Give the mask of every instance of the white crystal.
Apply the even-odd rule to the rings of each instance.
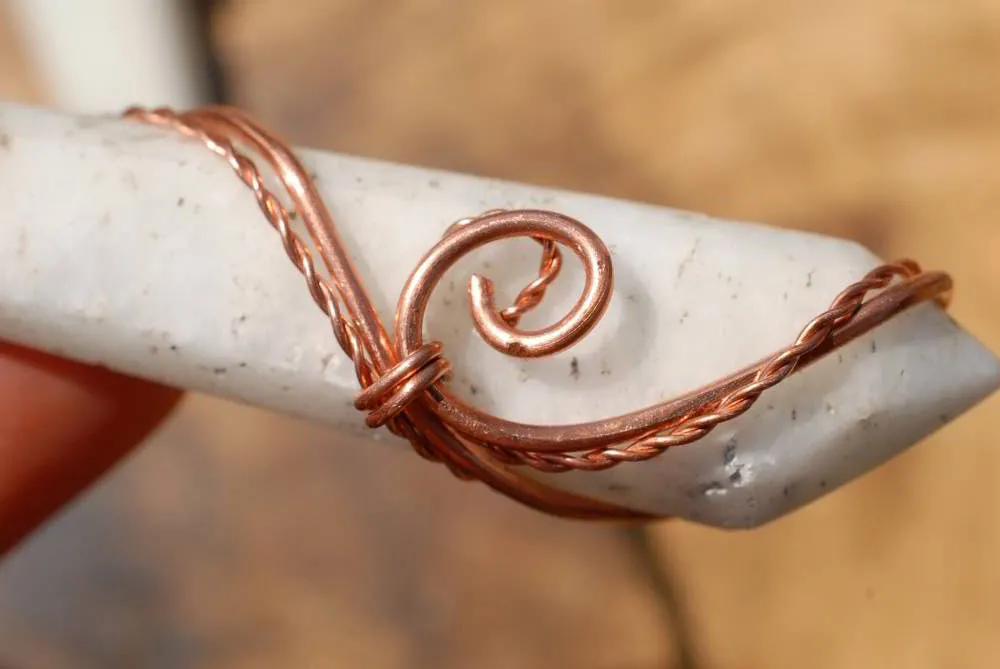
[[[0,106],[0,193],[5,204],[0,236],[0,337],[141,376],[328,423],[343,435],[375,437],[352,404],[357,387],[352,368],[250,193],[221,160],[200,146],[162,131],[113,119],[76,118],[12,105]],[[402,284],[423,253],[455,219],[497,207],[548,208],[572,215],[594,229],[614,252],[616,291],[607,316],[584,341],[565,353],[533,362],[503,357],[477,338],[467,312],[464,285],[472,268],[496,280],[502,304],[535,275],[540,250],[531,240],[504,241],[468,257],[443,282],[428,314],[428,336],[441,340],[457,371],[452,386],[477,405],[506,418],[541,423],[571,423],[622,413],[693,389],[784,346],[847,285],[881,261],[857,244],[825,237],[709,218],[652,206],[304,150],[303,157],[312,170],[380,310],[389,318]],[[997,387],[1000,368],[995,357],[935,306],[925,303],[776,386],[746,415],[719,427],[707,438],[649,461],[601,472],[546,475],[551,483],[599,498],[717,526],[750,527],[780,516],[878,465],[976,404]],[[540,308],[524,320],[528,328],[562,315],[582,286],[582,271],[573,259]]]

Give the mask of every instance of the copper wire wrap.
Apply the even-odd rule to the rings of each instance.
[[[518,357],[542,357],[568,348],[589,332],[603,314],[612,296],[613,276],[610,252],[596,234],[580,222],[556,212],[535,210],[493,210],[453,223],[410,275],[399,300],[391,337],[370,300],[310,175],[287,145],[235,108],[215,107],[180,113],[165,109],[128,109],[125,118],[169,128],[201,143],[225,160],[253,193],[266,219],[277,231],[290,260],[303,275],[313,299],[330,320],[337,343],[353,361],[361,390],[355,401],[370,427],[383,426],[409,442],[421,456],[444,464],[461,479],[476,479],[520,502],[549,513],[574,518],[649,519],[648,514],[564,492],[523,475],[524,466],[545,472],[594,471],[653,458],[670,448],[698,441],[717,426],[746,412],[764,392],[792,374],[913,305],[933,298],[946,307],[952,280],[943,272],[926,272],[910,259],[880,266],[846,288],[827,309],[807,323],[789,346],[725,378],[682,396],[620,416],[572,425],[544,426],[517,423],[481,412],[454,395],[446,385],[451,369],[440,343],[423,341],[423,320],[430,296],[445,272],[465,254],[492,241],[525,236],[540,242],[542,254],[538,277],[521,291],[513,305],[502,310],[495,305],[491,280],[475,274],[468,283],[473,323],[482,338],[499,352]],[[519,318],[540,303],[548,286],[558,277],[562,263],[561,249],[569,249],[581,259],[586,272],[585,288],[570,312],[552,326],[530,332],[517,329]],[[258,163],[269,165],[292,205],[288,207],[266,185]],[[306,240],[293,229],[293,219],[301,222],[326,271],[322,276]]]

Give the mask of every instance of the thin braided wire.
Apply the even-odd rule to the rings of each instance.
[[[851,319],[861,307],[867,294],[886,287],[894,278],[913,276],[921,270],[910,260],[879,267],[841,293],[828,309],[808,323],[802,330],[792,345],[774,354],[754,376],[752,381],[726,395],[713,406],[700,408],[696,413],[681,418],[674,423],[620,448],[602,448],[576,453],[539,453],[487,445],[506,464],[527,465],[544,472],[557,473],[573,470],[597,471],[610,468],[624,462],[639,462],[654,458],[670,448],[694,442],[704,437],[719,424],[732,420],[750,409],[765,391],[781,382],[793,372],[801,359],[824,344],[836,327]]]
[[[562,254],[557,244],[550,240],[537,237],[533,239],[542,246],[542,255],[537,278],[533,280],[519,292],[512,305],[502,310],[500,315],[504,322],[513,327],[518,324],[522,316],[540,304],[548,287],[558,276],[562,267]],[[484,211],[480,216],[463,218],[454,223],[446,230],[445,236],[458,228],[473,222],[485,216],[503,211],[499,209]]]
[[[247,155],[241,152],[227,139],[216,137],[186,121],[180,114],[168,109],[147,110],[135,108],[127,111],[125,117],[167,127],[200,142],[224,159],[253,194],[266,219],[278,233],[288,257],[303,276],[313,300],[330,321],[335,338],[342,349],[354,362],[356,375],[362,386],[370,385],[374,376],[373,366],[361,343],[354,326],[342,316],[342,302],[337,290],[318,272],[311,252],[302,239],[292,228],[292,217],[285,206],[265,184],[261,171]]]

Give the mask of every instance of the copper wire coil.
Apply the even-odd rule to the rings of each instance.
[[[409,442],[420,456],[445,464],[458,478],[479,480],[505,495],[536,509],[561,516],[594,519],[650,519],[651,515],[555,489],[520,473],[523,467],[554,473],[576,470],[594,471],[654,458],[670,448],[696,442],[717,426],[744,414],[768,388],[915,304],[933,299],[946,306],[952,285],[947,273],[923,271],[913,260],[903,260],[875,268],[835,297],[829,308],[811,320],[789,346],[729,376],[683,396],[619,416],[574,425],[540,426],[508,421],[473,408],[451,392],[446,384],[451,368],[440,343],[422,341],[424,312],[437,282],[456,261],[477,247],[509,237],[531,237],[543,247],[538,277],[520,292],[512,305],[502,310],[494,304],[492,282],[476,274],[470,279],[469,292],[474,325],[486,343],[509,356],[538,357],[566,349],[588,333],[605,312],[612,294],[613,274],[610,254],[601,240],[585,225],[557,212],[533,210],[492,210],[450,224],[439,243],[423,257],[401,292],[391,338],[370,300],[310,175],[287,145],[235,108],[215,107],[180,113],[167,109],[128,109],[125,118],[165,127],[199,141],[226,161],[254,195],[265,217],[279,234],[289,258],[304,277],[313,300],[329,318],[338,344],[353,361],[360,388],[355,407],[369,412],[365,422],[371,427],[383,426]],[[575,252],[586,270],[585,289],[569,313],[553,325],[531,332],[516,329],[521,316],[540,303],[548,286],[556,279],[562,266],[561,246]],[[266,187],[258,162],[272,167],[329,276],[322,276],[306,243],[293,228],[291,211]]]

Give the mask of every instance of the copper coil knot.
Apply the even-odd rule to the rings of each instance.
[[[404,411],[412,401],[440,381],[445,380],[450,376],[451,365],[442,355],[442,344],[436,340],[423,345],[405,357],[375,380],[355,397],[355,405],[357,409],[367,411],[366,424],[372,428],[380,427]]]

